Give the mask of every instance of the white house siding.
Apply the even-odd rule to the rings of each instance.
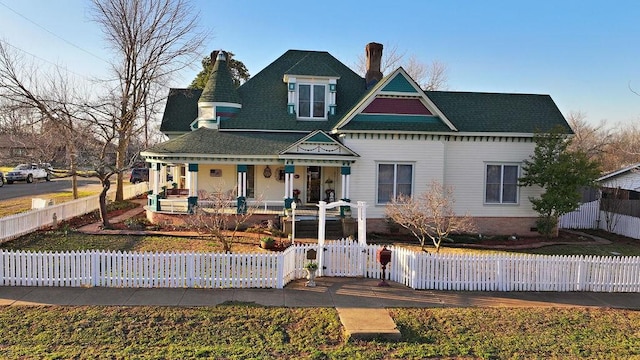
[[[442,140],[419,138],[398,138],[389,136],[385,139],[383,134],[379,140],[377,135],[372,139],[370,134],[366,139],[361,135],[361,139],[345,137],[344,144],[361,156],[352,166],[351,172],[350,197],[351,201],[366,201],[368,205],[367,216],[371,218],[384,218],[385,206],[376,204],[377,188],[377,162],[405,162],[414,164],[413,185],[413,195],[425,191],[432,180],[443,181],[444,171],[443,159],[445,147]]]
[[[535,147],[535,143],[502,138],[502,141],[485,140],[466,140],[450,141],[446,143],[445,183],[454,187],[455,199],[455,209],[457,213],[468,213],[473,216],[496,217],[520,217],[537,216],[528,199],[531,196],[536,196],[540,194],[540,189],[531,187],[519,188],[518,204],[484,204],[485,184],[485,167],[487,163],[509,163],[522,165],[523,161],[529,158]]]
[[[604,187],[613,188],[621,188],[621,189],[637,191],[640,190],[640,174],[635,170],[631,170],[631,171],[612,177],[600,182],[600,186]]]
[[[230,191],[234,190],[237,184],[237,169],[236,165],[228,164],[199,164],[198,171],[198,190],[202,190],[207,192],[226,191]],[[221,177],[215,177],[211,176],[211,170],[215,169],[221,170]]]

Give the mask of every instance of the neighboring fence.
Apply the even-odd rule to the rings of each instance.
[[[99,209],[99,196],[95,195],[78,199],[60,204],[0,218],[0,242],[10,240],[34,231],[40,228],[52,225],[55,217],[56,221],[60,221],[65,220],[91,212],[95,210]],[[144,182],[138,184],[124,187],[124,198],[129,199],[148,191],[148,183]],[[111,191],[107,194],[109,199],[115,198],[115,191]]]
[[[559,222],[558,224],[559,228],[568,229],[598,229],[599,200],[594,201],[582,204],[578,209],[570,213],[564,215],[559,218]]]
[[[68,286],[135,287],[254,288],[282,288],[292,280],[303,278],[307,252],[312,249],[317,250],[317,245],[293,245],[283,252],[263,254],[174,253],[145,253],[86,251],[57,253],[44,253],[0,251],[0,286]],[[386,278],[416,289],[460,290],[473,291],[567,291],[640,292],[640,257],[549,256],[512,254],[498,255],[445,255],[417,252],[392,246],[392,258],[387,270]],[[336,242],[328,242],[324,248],[324,276],[361,276],[378,279],[381,275],[381,266],[376,261],[377,245],[362,245],[346,240]]]
[[[601,211],[599,201],[594,201],[580,205],[579,210],[563,215],[559,220],[559,227],[565,229],[599,229],[612,232],[621,235],[636,239],[640,239],[640,218],[631,216]],[[608,226],[607,222],[611,222]]]

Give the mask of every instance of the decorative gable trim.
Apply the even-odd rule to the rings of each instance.
[[[289,156],[299,158],[301,154],[304,155],[324,156],[355,157],[359,157],[359,155],[339,142],[334,139],[322,130],[316,130],[296,142],[280,153],[280,158],[289,158]]]
[[[339,133],[341,128],[357,117],[361,119],[363,114],[384,114],[388,116],[399,115],[398,121],[401,121],[414,115],[432,121],[442,121],[451,131],[458,131],[455,127],[427,96],[418,85],[406,72],[401,66],[393,72],[378,82],[362,100],[351,109],[332,129],[332,133]],[[392,112],[385,111],[384,108],[390,108]],[[412,122],[418,120],[413,118]]]

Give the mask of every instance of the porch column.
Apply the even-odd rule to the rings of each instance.
[[[160,184],[164,184],[165,190],[166,190],[167,185],[166,183],[167,173],[166,169],[167,170],[166,164],[160,164],[160,174],[159,178],[160,180]]]
[[[237,214],[245,214],[247,210],[246,202],[247,182],[247,177],[248,165],[237,165],[237,176],[238,180],[237,185]]]
[[[161,198],[160,193],[160,184],[159,186],[160,178],[160,173],[159,169],[161,165],[160,163],[155,163],[151,165],[149,170],[152,183],[153,194],[149,196],[148,204],[153,211],[160,211],[161,209],[159,199]]]
[[[293,193],[295,166],[293,165],[285,165],[285,195],[284,193],[285,202],[284,200],[285,209],[291,209],[291,204],[293,200]]]
[[[158,195],[160,194],[160,171],[161,164],[159,163],[154,163],[150,169],[153,175],[153,194]]]
[[[350,178],[351,170],[349,166],[341,166],[341,179],[342,177],[341,186],[341,200],[346,202],[350,202]],[[344,217],[347,206],[340,206],[340,217]]]
[[[189,189],[189,195],[187,199],[188,205],[188,212],[192,213],[195,206],[197,206],[198,196],[198,184],[197,180],[198,170],[198,163],[188,163],[188,171],[186,175],[187,179],[187,185]]]

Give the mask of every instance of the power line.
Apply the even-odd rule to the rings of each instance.
[[[81,51],[85,52],[87,54],[108,64],[110,63],[106,60],[79,46],[69,41],[53,32],[41,25],[22,14],[7,5],[0,0],[0,5],[1,5],[14,13],[43,30],[57,38],[74,47]]]
[[[67,68],[48,60],[31,53],[12,44],[3,39],[0,39],[0,42],[12,48],[28,55],[32,57],[50,64],[56,67],[65,71],[84,78],[88,80],[94,80],[87,76],[82,74],[77,73]]]

